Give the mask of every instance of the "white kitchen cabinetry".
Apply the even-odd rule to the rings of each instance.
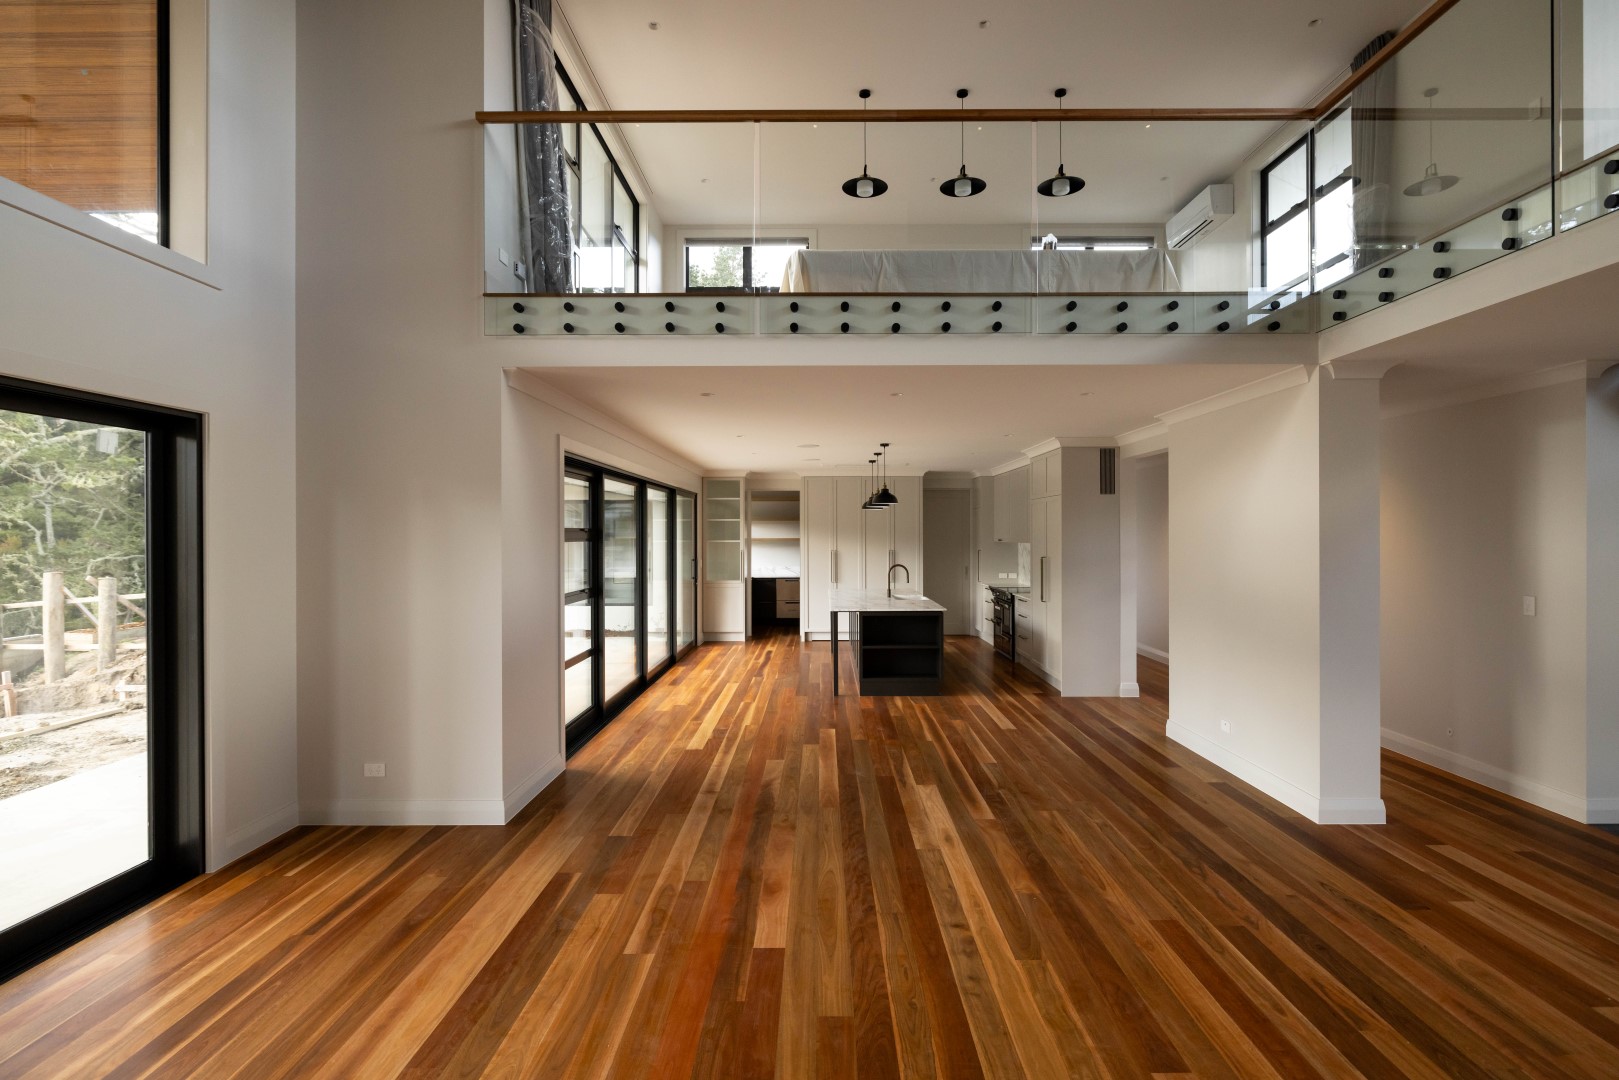
[[[889,476],[887,483],[899,502],[885,510],[863,511],[865,574],[863,588],[886,590],[889,567],[896,563],[903,564],[909,573],[909,585],[904,573],[895,571],[895,592],[923,593],[923,569],[921,561],[922,479],[915,476]]]
[[[1045,497],[1031,501],[1030,548],[1031,580],[1028,606],[1031,641],[1019,643],[1019,657],[1043,671],[1054,683],[1060,686],[1062,663],[1062,501],[1060,497]]]
[[[1002,542],[1029,543],[1029,494],[1030,466],[1021,467],[995,475],[993,489],[993,518],[995,529],[995,539]]]
[[[825,638],[830,632],[830,588],[885,589],[888,568],[893,561],[905,564],[911,573],[911,588],[905,588],[903,575],[898,575],[900,591],[921,591],[921,549],[922,486],[921,477],[889,476],[888,485],[900,502],[885,510],[865,510],[863,504],[871,492],[867,477],[805,476],[803,480],[800,506],[803,549],[801,576],[800,627],[803,634]],[[841,630],[846,635],[850,629],[846,621]]]
[[[1055,450],[1031,459],[1028,496],[1031,500],[1062,495],[1062,454],[1061,450]]]

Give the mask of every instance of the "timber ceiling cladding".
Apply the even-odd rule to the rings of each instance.
[[[0,0],[0,175],[82,210],[98,212],[156,212],[158,169],[157,0]]]

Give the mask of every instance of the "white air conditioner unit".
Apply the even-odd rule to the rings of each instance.
[[[1190,246],[1205,233],[1234,213],[1234,184],[1214,184],[1204,189],[1168,221],[1166,228],[1166,243],[1171,250],[1179,250]]]

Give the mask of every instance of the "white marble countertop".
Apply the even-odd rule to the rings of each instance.
[[[942,612],[947,609],[937,602],[919,594],[897,594],[891,598],[887,596],[885,591],[835,587],[830,590],[830,609],[839,612]]]

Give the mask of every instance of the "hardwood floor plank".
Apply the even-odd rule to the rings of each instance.
[[[569,762],[566,773],[505,828],[301,828],[221,872],[196,880],[0,988],[0,1077],[682,1077],[926,1078],[1029,1077],[1321,1080],[1393,1077],[1612,1080],[1619,1057],[1619,839],[1385,752],[1386,827],[1316,827],[1166,738],[1168,668],[1140,659],[1141,699],[1064,699],[974,639],[947,638],[944,694],[927,699],[831,696],[829,647],[770,632],[745,645],[703,646],[680,662]]]

